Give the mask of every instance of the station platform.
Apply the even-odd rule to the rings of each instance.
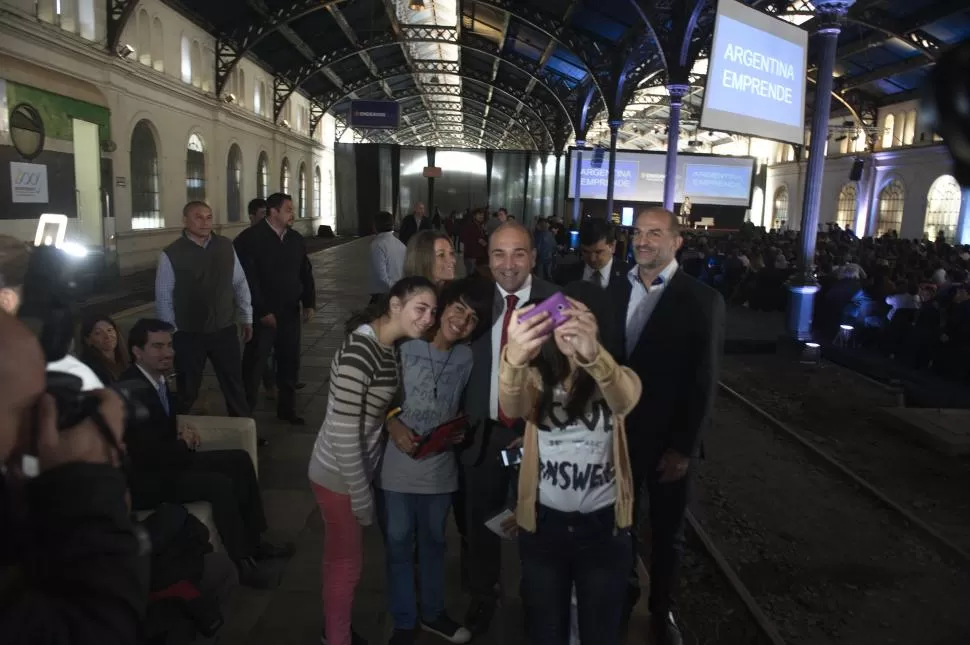
[[[318,307],[314,321],[303,328],[300,380],[307,384],[297,395],[298,412],[307,419],[306,427],[294,427],[276,421],[274,403],[261,399],[254,414],[260,434],[269,440],[269,446],[260,449],[260,479],[272,539],[293,541],[297,546],[296,555],[280,569],[280,586],[266,592],[240,587],[233,596],[219,640],[220,645],[315,645],[319,642],[322,624],[321,581],[322,522],[307,480],[308,459],[326,409],[329,363],[343,341],[343,325],[351,312],[367,304],[368,248],[370,238],[361,238],[320,251],[311,256],[316,282]],[[386,608],[383,545],[379,530],[373,526],[366,529],[363,577],[357,591],[354,613],[355,627],[371,645],[386,644],[393,627]],[[474,643],[513,645],[526,642],[520,601],[518,596],[519,570],[515,545],[510,542],[504,546],[500,605],[488,634],[475,639]],[[469,603],[460,586],[458,533],[449,521],[448,555],[446,565],[446,596],[450,615],[460,622]],[[224,403],[212,370],[207,368],[203,386],[209,414],[224,414]],[[630,624],[629,643],[643,643],[647,627],[646,590]],[[155,315],[151,303],[120,312],[118,323],[124,334],[139,317]],[[421,634],[419,643],[446,642],[432,635]]]

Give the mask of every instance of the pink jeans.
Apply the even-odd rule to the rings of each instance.
[[[362,528],[353,514],[349,496],[337,493],[311,482],[312,488],[322,515],[325,526],[322,566],[322,592],[326,634],[329,645],[351,645],[351,617],[355,588],[361,576],[362,564]]]

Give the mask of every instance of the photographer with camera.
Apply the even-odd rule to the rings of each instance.
[[[119,467],[126,412],[121,396],[105,389],[91,393],[97,407],[76,426],[57,429],[58,406],[45,389],[45,356],[36,338],[22,322],[0,311],[0,459],[3,465],[0,480],[0,607],[0,641],[7,645],[58,643],[128,644],[137,642],[148,595],[148,562],[143,545],[132,525],[125,505],[126,481]]]

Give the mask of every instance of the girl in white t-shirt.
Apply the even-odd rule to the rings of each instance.
[[[587,283],[573,283],[564,290],[572,305],[567,321],[553,331],[546,313],[521,323],[518,318],[532,307],[525,307],[509,322],[507,347],[502,352],[499,379],[499,402],[505,415],[526,419],[516,515],[525,601],[529,607],[529,641],[538,645],[559,645],[568,642],[571,590],[576,589],[580,638],[583,644],[619,645],[624,602],[633,553],[631,532],[633,499],[631,473],[623,420],[639,399],[641,384],[634,372],[617,364],[600,341],[600,331],[612,329],[609,303],[604,290]]]

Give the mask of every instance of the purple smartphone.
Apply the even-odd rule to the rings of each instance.
[[[563,314],[564,310],[571,309],[570,303],[562,292],[557,292],[542,301],[531,310],[522,315],[518,320],[523,321],[528,320],[542,312],[548,312],[554,328],[559,326],[566,322],[568,318]]]

